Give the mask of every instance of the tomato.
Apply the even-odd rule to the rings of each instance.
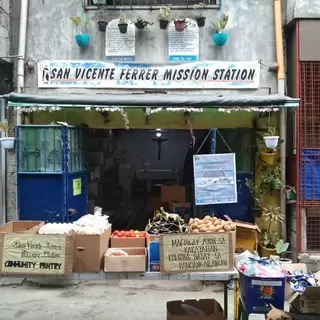
[[[118,235],[119,231],[117,230],[115,230],[113,234],[116,235]]]
[[[131,228],[130,233],[133,233],[135,231],[132,229]]]
[[[145,235],[141,233],[142,234],[137,235],[137,237],[144,238],[145,238]]]
[[[125,235],[125,231],[120,231],[119,234],[119,236],[124,237]]]

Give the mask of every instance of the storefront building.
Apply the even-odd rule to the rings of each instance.
[[[86,147],[75,132],[76,143],[67,150],[65,156],[69,167],[74,162],[67,189],[75,196],[79,192],[84,195],[83,201],[93,201],[109,210],[116,209],[107,207],[113,199],[122,204],[123,198],[135,198],[132,193],[140,188],[141,180],[147,183],[146,191],[152,198],[143,200],[152,207],[152,201],[157,201],[146,180],[164,180],[182,184],[181,176],[191,135],[195,132],[198,147],[210,135],[211,143],[205,153],[236,153],[238,200],[234,207],[213,208],[221,214],[226,213],[237,219],[250,220],[251,197],[245,179],[260,180],[259,175],[253,176],[261,161],[256,155],[256,132],[265,132],[271,124],[285,141],[279,154],[283,180],[285,173],[285,146],[291,135],[285,136],[286,107],[298,107],[298,100],[285,97],[280,1],[262,3],[243,0],[239,3],[230,0],[209,4],[200,12],[189,3],[173,2],[168,27],[160,30],[158,18],[159,6],[152,7],[146,2],[128,3],[120,2],[108,3],[105,11],[91,3],[85,3],[84,10],[81,1],[66,2],[57,0],[54,6],[48,2],[38,3],[22,1],[23,5],[28,4],[26,38],[26,60],[32,62],[19,79],[23,89],[6,97],[9,109],[18,111],[17,123],[39,125],[40,130],[54,121],[74,126],[78,129],[85,127],[91,128]],[[17,205],[20,216],[25,199],[38,196],[44,205],[49,202],[48,193],[59,188],[53,183],[48,190],[38,181],[44,176],[64,172],[62,164],[56,164],[53,152],[50,161],[42,165],[41,156],[44,148],[55,148],[55,126],[40,134],[38,143],[25,132],[26,128],[18,128],[18,168],[8,172],[8,184],[18,181],[18,204],[11,200],[7,210],[10,217],[15,218]],[[211,22],[216,23],[223,13],[228,15],[224,44],[213,39],[214,29]],[[112,192],[110,183],[114,165],[122,171],[115,173],[123,193]],[[279,190],[268,201],[285,212],[282,194]],[[186,16],[184,31],[178,30],[173,20],[182,15]],[[79,31],[71,22],[76,15],[85,22],[86,28]],[[139,15],[148,20],[148,28],[141,30],[136,26]],[[33,178],[33,188],[29,188],[24,177],[37,172],[43,174]],[[198,27],[196,19],[200,14],[206,18],[204,27]],[[66,209],[70,216],[80,211],[71,205]],[[101,20],[108,22],[105,31],[100,31],[98,25]],[[125,33],[120,33],[119,22],[128,25]],[[43,147],[51,135],[52,146]],[[9,163],[16,155],[12,152],[8,156]],[[73,135],[61,128],[60,134]],[[85,161],[82,151],[87,154],[89,163]],[[81,31],[90,35],[78,37]],[[260,218],[255,221],[264,227]],[[108,194],[110,200],[103,203]],[[137,212],[142,209],[136,203]],[[38,190],[32,194],[25,191]],[[133,208],[136,202],[129,202]]]
[[[297,187],[297,204],[291,207],[292,217],[290,227],[291,238],[297,245],[297,252],[302,254],[302,260],[310,263],[310,268],[318,268],[314,260],[318,261],[318,257],[320,250],[319,223],[319,210],[320,204],[319,192],[320,180],[318,172],[320,157],[319,153],[320,141],[319,114],[320,92],[319,84],[320,76],[320,47],[317,40],[318,39],[317,30],[320,24],[318,17],[320,12],[320,4],[309,1],[288,1],[287,8],[287,26],[288,40],[287,45],[288,59],[288,91],[289,95],[300,98],[300,107],[287,123],[295,129],[295,139],[289,149],[291,156],[289,161],[290,171],[290,179]]]

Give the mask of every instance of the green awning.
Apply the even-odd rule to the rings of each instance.
[[[9,107],[55,107],[66,108],[70,107],[74,108],[89,107],[113,107],[117,108],[122,107],[126,108],[159,107],[169,107],[216,108],[225,107],[223,108],[234,107],[279,107],[294,108],[299,106],[299,99],[276,95],[223,95],[215,96],[211,94],[198,94],[194,93],[178,94],[151,94],[147,93],[123,94],[97,94],[93,95],[81,94],[68,94],[46,95],[37,95],[21,93],[12,93],[2,96],[7,101]]]

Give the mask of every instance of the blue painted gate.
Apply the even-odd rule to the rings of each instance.
[[[47,222],[70,222],[76,220],[87,212],[87,171],[85,146],[86,144],[86,133],[84,128],[79,128],[68,126],[50,125],[46,126],[34,125],[22,125],[17,127],[17,184],[18,216],[20,220],[43,220]]]

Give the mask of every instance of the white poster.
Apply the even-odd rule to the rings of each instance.
[[[186,21],[186,26],[185,31],[179,32],[175,30],[175,26],[172,20],[169,25],[168,38],[168,60],[172,62],[195,61],[199,60],[199,28],[195,20],[187,18]]]
[[[105,52],[105,56],[106,60],[117,61],[135,61],[135,25],[131,22],[128,23],[128,28],[125,34],[120,33],[118,25],[120,19],[116,19],[110,21],[107,26],[105,34],[106,36]]]

